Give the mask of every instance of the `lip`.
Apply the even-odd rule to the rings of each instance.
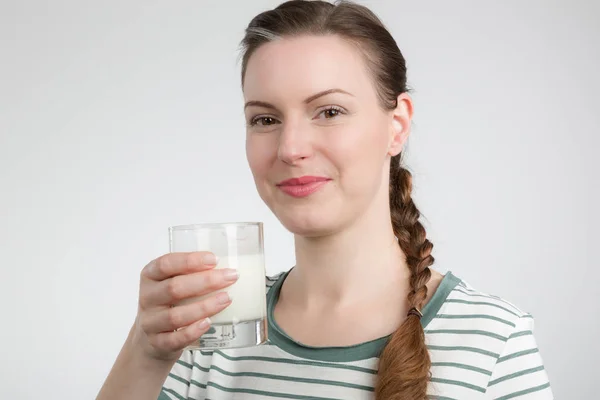
[[[328,183],[332,179],[318,176],[303,176],[301,177],[293,178],[285,180],[277,184],[277,187],[285,193],[291,196],[299,198],[302,197],[306,197],[316,192]]]
[[[302,177],[293,178],[282,181],[277,184],[277,186],[297,186],[304,185],[316,182],[321,182],[330,180],[329,178],[317,176],[300,176]]]

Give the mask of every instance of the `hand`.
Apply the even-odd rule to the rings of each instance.
[[[230,269],[215,269],[217,260],[213,253],[205,252],[191,252],[189,253],[169,253],[154,260],[144,267],[141,273],[138,311],[132,337],[135,348],[142,350],[144,355],[154,359],[174,361],[179,358],[184,348],[196,340],[210,328],[210,317],[221,311],[231,304],[231,300],[226,292],[212,293],[218,290],[228,287],[238,279],[237,271]],[[191,298],[206,295],[206,297],[196,300]],[[176,305],[186,299],[184,304]]]

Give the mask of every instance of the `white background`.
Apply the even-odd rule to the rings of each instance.
[[[95,397],[125,338],[135,315],[139,272],[149,260],[168,251],[167,226],[177,224],[213,221],[264,220],[268,269],[271,274],[294,265],[293,240],[257,197],[244,154],[244,127],[237,47],[249,19],[278,1],[57,1],[0,1],[0,233],[2,325],[0,375],[2,399],[89,399]],[[407,160],[415,173],[416,199],[425,216],[440,272],[450,270],[480,290],[502,296],[535,316],[538,341],[557,399],[593,399],[600,350],[598,264],[592,257],[592,245],[598,243],[599,164],[593,153],[600,151],[600,52],[599,3],[592,1],[470,1],[365,1],[387,24],[407,59],[417,114]]]

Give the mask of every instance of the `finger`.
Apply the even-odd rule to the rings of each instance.
[[[218,261],[217,257],[211,252],[181,252],[177,253],[168,253],[150,262],[142,271],[142,276],[155,281],[161,281],[169,278],[173,276],[206,270],[215,266]]]
[[[153,347],[171,352],[179,351],[197,340],[210,329],[210,319],[203,319],[187,326],[180,330],[173,332],[166,332],[157,334],[150,337],[150,343]]]
[[[226,292],[221,292],[195,302],[179,306],[164,308],[147,315],[141,322],[142,328],[147,334],[168,332],[182,328],[202,319],[211,317],[224,309],[231,304],[231,300],[229,296]]]
[[[147,309],[159,305],[171,305],[176,304],[185,299],[209,294],[232,284],[238,279],[238,271],[233,269],[214,269],[212,270],[176,276],[159,282],[152,281],[142,285],[140,292],[140,305],[143,309]]]

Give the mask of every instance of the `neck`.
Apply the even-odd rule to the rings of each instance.
[[[409,271],[405,261],[405,257],[394,235],[388,209],[375,204],[361,218],[345,229],[327,236],[312,238],[297,236],[295,238],[297,264],[290,275],[294,282],[295,292],[303,302],[319,301],[323,304],[342,304],[374,298],[380,298],[387,293],[395,297],[399,295],[404,298],[408,285]]]

